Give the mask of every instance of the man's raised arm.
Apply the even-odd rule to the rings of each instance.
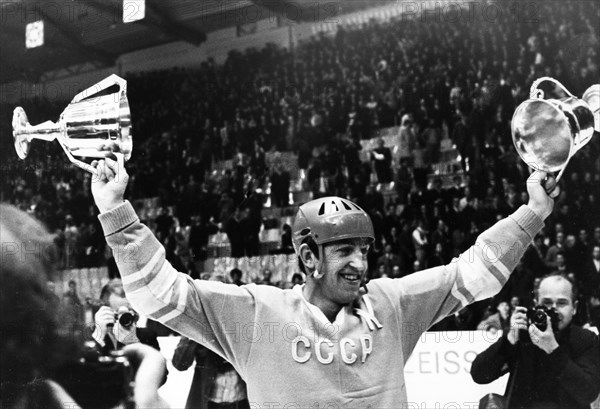
[[[123,287],[130,302],[136,310],[205,346],[228,359],[240,374],[244,373],[245,359],[248,355],[250,343],[239,342],[236,324],[246,324],[254,320],[254,298],[246,288],[215,282],[193,280],[187,275],[176,271],[165,257],[165,249],[147,226],[141,224],[131,204],[123,198],[129,177],[124,166],[123,156],[118,153],[93,163],[99,173],[92,177],[91,190],[100,213],[99,217],[107,242],[111,247],[123,281]]]

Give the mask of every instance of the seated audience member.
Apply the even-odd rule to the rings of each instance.
[[[551,314],[546,314],[545,321],[538,324],[532,322],[528,317],[526,307],[517,307],[511,317],[511,329],[505,333],[499,341],[477,356],[472,365],[471,376],[476,383],[487,384],[510,371],[510,376],[507,384],[506,407],[515,408],[589,408],[600,392],[600,355],[598,339],[594,333],[572,324],[573,318],[577,311],[577,290],[574,284],[561,275],[551,275],[542,279],[537,290],[537,304],[555,310],[555,319],[550,319]]]
[[[237,268],[235,268],[230,271],[230,276],[232,283],[238,286],[240,286],[246,284],[243,280],[242,282],[242,276],[243,274],[241,270]]]
[[[75,333],[68,334],[64,330],[57,299],[50,291],[47,281],[53,278],[53,238],[37,220],[12,206],[0,205],[0,239],[2,251],[2,262],[0,266],[0,305],[1,311],[0,336],[0,407],[7,409],[39,408],[50,409],[62,409],[68,404],[72,409],[91,408],[107,409],[119,404],[118,397],[101,395],[105,385],[96,385],[94,392],[98,392],[98,396],[76,397],[78,391],[63,382],[78,367],[84,341]],[[158,388],[166,367],[164,358],[156,351],[144,345],[131,345],[122,350],[136,371],[133,398],[138,408],[168,408],[167,403],[158,395]],[[82,376],[92,375],[91,368],[83,367]],[[22,249],[31,249],[25,254]]]
[[[485,319],[478,325],[477,329],[480,330],[493,331],[494,333],[499,330],[503,331],[505,334],[510,328],[510,304],[506,301],[500,301],[496,308],[497,312],[491,315]]]

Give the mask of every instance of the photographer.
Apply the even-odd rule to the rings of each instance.
[[[121,395],[111,395],[107,394],[106,382],[92,384],[89,378],[103,374],[81,364],[83,340],[78,332],[68,333],[58,308],[58,301],[47,284],[52,277],[56,254],[52,237],[38,221],[14,207],[0,204],[0,235],[1,251],[0,276],[0,334],[0,407],[7,409],[35,408],[54,409],[70,408],[107,409],[125,401],[121,400],[125,390],[124,383],[117,386]],[[125,347],[122,353],[135,373],[135,383],[126,394],[128,402],[143,408],[167,408],[166,402],[158,394],[158,387],[165,370],[165,360],[158,352],[149,347],[139,344]],[[76,379],[79,383],[68,384],[64,379],[72,378],[74,368],[79,369],[82,377]],[[91,385],[88,396],[77,392],[81,384]]]
[[[537,293],[537,307],[529,310],[517,306],[511,317],[511,329],[497,342],[476,357],[471,368],[471,376],[477,384],[488,384],[510,371],[505,397],[507,401],[505,407],[510,408],[589,408],[590,402],[594,401],[600,391],[600,356],[598,348],[598,341],[595,334],[572,324],[572,320],[577,310],[577,290],[573,283],[562,275],[550,275],[541,280]]]
[[[120,349],[125,345],[139,343],[148,345],[159,351],[160,349],[156,334],[155,332],[147,328],[141,328],[137,327],[138,314],[132,309],[130,304],[125,295],[121,279],[113,279],[104,286],[101,291],[100,300],[103,305],[99,308],[94,317],[95,321],[95,327],[92,334],[93,339],[100,345],[104,353]]]

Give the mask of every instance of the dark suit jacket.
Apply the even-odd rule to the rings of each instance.
[[[600,355],[598,339],[594,333],[576,326],[572,326],[562,331],[556,338],[560,346],[549,355],[530,342],[527,335],[514,346],[509,342],[506,335],[476,357],[471,368],[471,376],[477,384],[486,384],[491,382],[510,371],[507,392],[513,387],[509,404],[509,408],[559,408],[563,409],[580,408],[589,408],[600,392]]]
[[[584,289],[584,293],[588,296],[595,294],[593,293],[600,295],[600,271],[596,269],[592,259],[590,257],[585,263],[583,271]]]
[[[160,351],[160,347],[158,342],[156,333],[152,330],[147,328],[136,328],[136,334],[141,343],[150,346],[159,351]],[[126,345],[118,341],[116,346],[112,339],[106,334],[104,341],[105,345],[101,349],[102,353],[108,354],[112,351],[120,349]]]

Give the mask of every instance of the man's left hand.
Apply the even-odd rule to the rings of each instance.
[[[550,354],[560,346],[556,340],[552,327],[551,322],[549,315],[547,318],[547,325],[545,331],[541,331],[536,325],[532,324],[529,326],[528,330],[532,343],[542,350],[548,354]]]

